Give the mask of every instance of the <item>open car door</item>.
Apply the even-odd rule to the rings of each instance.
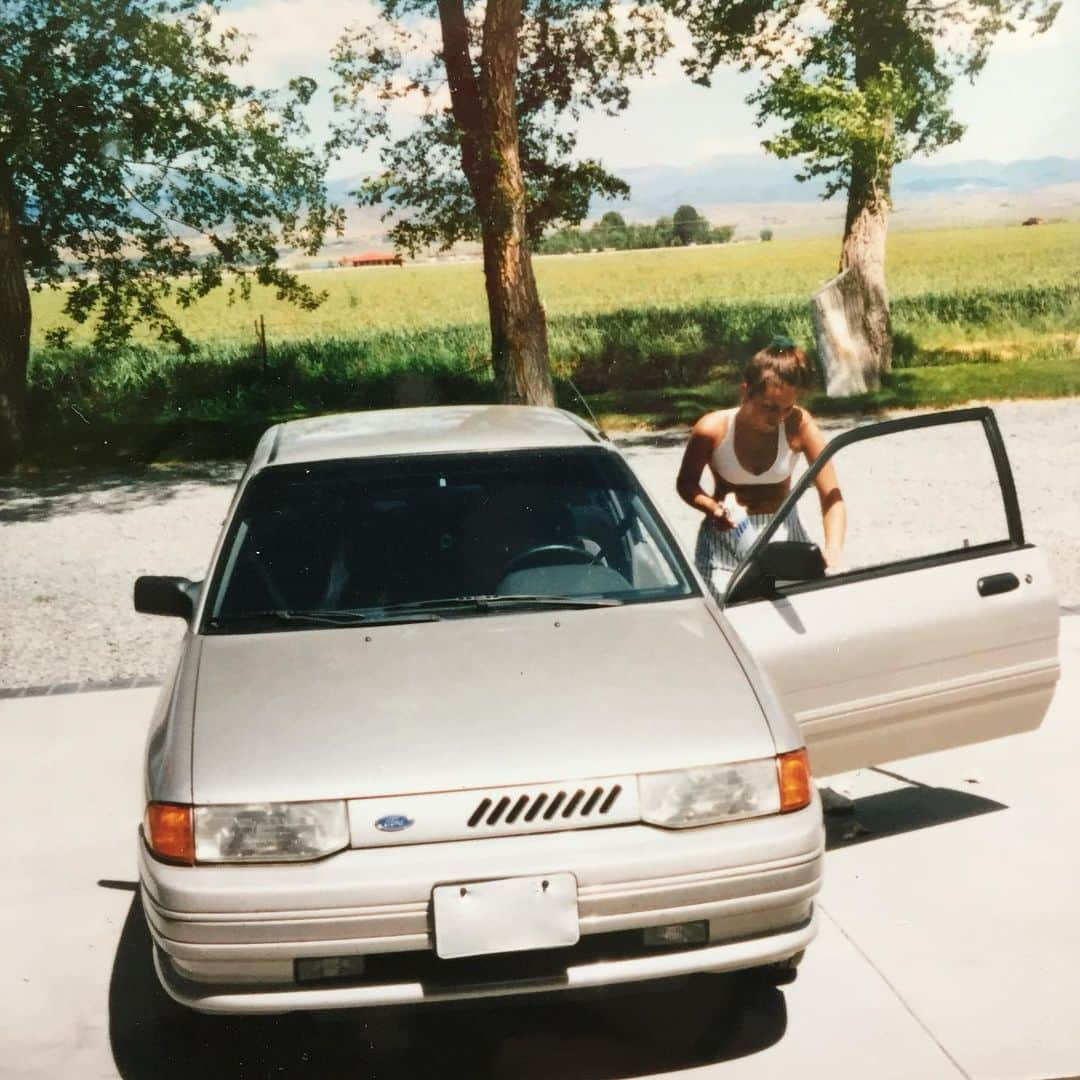
[[[804,475],[729,581],[723,610],[799,725],[808,746],[815,774],[825,775],[1033,729],[1043,721],[1059,674],[1057,597],[1044,556],[1025,540],[1012,474],[996,419],[989,408],[972,408],[873,424],[839,434]],[[826,573],[807,546],[772,542],[795,513],[811,538],[823,549],[821,513],[813,478],[828,461],[833,461],[846,506],[848,523],[844,565]]]

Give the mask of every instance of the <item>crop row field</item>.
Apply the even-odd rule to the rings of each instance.
[[[671,308],[720,303],[801,303],[837,270],[839,239],[831,236],[658,250],[535,257],[534,264],[548,318],[596,314],[639,308]],[[481,263],[473,261],[301,272],[301,277],[328,297],[317,311],[304,312],[276,299],[271,290],[255,288],[251,299],[230,304],[221,289],[187,311],[177,313],[178,322],[191,339],[202,345],[237,344],[253,341],[255,319],[264,318],[268,342],[350,337],[380,331],[406,332],[435,327],[482,325],[487,321]],[[1019,226],[895,232],[889,239],[888,270],[893,297],[980,291],[1013,291],[1019,288],[1076,283],[1080,278],[1080,221],[1025,228]],[[42,345],[46,331],[61,322],[62,294],[44,291],[33,297],[33,345]],[[74,344],[89,342],[90,329],[83,326],[72,335]]]
[[[44,452],[63,443],[74,459],[134,437],[210,428],[235,434],[239,453],[267,423],[310,413],[397,405],[493,399],[481,266],[479,262],[309,272],[309,279],[330,295],[319,311],[301,312],[264,293],[231,307],[216,296],[183,313],[181,323],[197,347],[186,355],[146,337],[117,352],[97,351],[85,327],[65,349],[42,346],[42,335],[58,318],[59,298],[46,292],[35,296],[35,338],[29,382],[33,426]],[[703,410],[735,401],[742,362],[775,333],[788,334],[814,349],[808,297],[835,270],[838,240],[818,238],[695,248],[537,258],[536,268],[548,317],[550,354],[560,403],[580,412],[583,394],[608,424],[660,426],[690,421]],[[816,412],[944,405],[980,398],[1080,394],[1080,222],[1044,226],[897,233],[889,242],[895,369],[880,392],[857,401],[828,401],[819,387],[809,401]],[[253,323],[265,318],[266,347],[257,341]]]

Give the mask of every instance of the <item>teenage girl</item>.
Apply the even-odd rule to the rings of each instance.
[[[695,564],[718,601],[722,596],[729,577],[740,561],[730,532],[732,525],[721,502],[731,492],[759,529],[770,521],[789,492],[793,470],[800,454],[812,465],[825,446],[825,439],[810,413],[797,405],[799,393],[809,385],[811,372],[805,353],[788,338],[776,337],[769,346],[752,357],[744,370],[739,407],[707,413],[694,424],[679,471],[676,488],[683,500],[704,514],[695,549]],[[831,461],[816,477],[823,522],[826,566],[839,566],[846,527],[846,511]],[[778,540],[809,540],[794,509],[773,537]],[[707,492],[700,484],[706,466],[713,477],[713,492]]]

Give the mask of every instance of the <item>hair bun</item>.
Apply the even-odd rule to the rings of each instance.
[[[790,338],[783,335],[775,335],[768,346],[757,353],[749,360],[744,369],[743,377],[748,393],[752,396],[762,391],[767,383],[774,382],[788,385],[800,390],[807,388],[811,383],[812,369],[805,352]]]

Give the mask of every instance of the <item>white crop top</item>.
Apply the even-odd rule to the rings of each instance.
[[[786,432],[786,424],[781,423],[778,429],[776,458],[771,466],[762,473],[754,473],[744,468],[736,456],[734,442],[735,427],[738,408],[727,410],[728,420],[727,429],[723,439],[712,454],[712,465],[717,474],[732,485],[765,484],[775,484],[789,479],[793,473],[797,458],[796,452],[791,449]]]

